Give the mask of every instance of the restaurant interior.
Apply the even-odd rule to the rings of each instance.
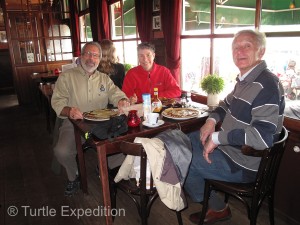
[[[267,49],[264,57],[270,70],[279,77],[284,76],[290,61],[295,62],[295,76],[300,76],[300,0],[172,0],[168,1],[156,0],[0,0],[0,123],[0,138],[1,142],[0,159],[0,224],[75,224],[86,225],[112,223],[104,216],[81,216],[43,215],[38,213],[37,209],[58,209],[64,206],[69,209],[92,209],[104,205],[106,198],[103,194],[97,166],[99,158],[96,151],[89,150],[84,153],[87,180],[89,193],[80,192],[72,197],[64,197],[63,191],[66,180],[65,172],[55,173],[53,166],[53,142],[56,116],[50,103],[56,80],[61,72],[76,65],[76,60],[81,54],[81,48],[86,42],[108,39],[113,41],[117,51],[119,62],[130,67],[138,66],[138,60],[136,46],[142,42],[152,42],[156,49],[155,62],[168,68],[184,92],[191,92],[193,101],[207,105],[207,95],[201,88],[201,80],[208,75],[217,74],[224,79],[225,87],[220,97],[225,97],[233,88],[238,71],[232,61],[231,50],[232,37],[238,31],[244,29],[258,29],[267,35]],[[275,185],[275,223],[279,225],[300,225],[300,178],[300,100],[300,86],[293,86],[291,95],[287,93],[284,125],[289,133]],[[141,220],[135,206],[123,192],[117,192],[117,207],[126,209],[126,216],[114,219],[114,224],[141,224]],[[160,201],[154,201],[148,220],[148,224],[177,224],[176,214]],[[222,221],[215,224],[248,224],[247,211],[237,199],[230,198],[229,203],[232,209],[232,218],[228,221]],[[182,211],[183,224],[192,224],[188,218],[191,213],[200,209],[199,205],[188,199],[188,207]],[[266,199],[259,212],[257,224],[269,224],[269,215]],[[8,212],[12,206],[29,214],[20,213],[13,216]],[[34,212],[26,211],[24,206],[37,210]]]

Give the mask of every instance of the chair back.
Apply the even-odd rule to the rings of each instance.
[[[258,205],[260,205],[266,195],[270,194],[270,190],[272,193],[274,188],[282,156],[285,148],[285,144],[288,136],[288,132],[285,127],[283,127],[278,142],[274,143],[273,147],[263,150],[262,158],[260,164],[257,175],[255,184],[254,185],[253,201],[257,201]]]
[[[122,141],[119,146],[119,151],[127,155],[140,156],[140,173],[138,184],[134,178],[134,182],[122,180],[117,183],[113,183],[111,187],[115,190],[111,193],[111,197],[113,201],[112,207],[115,208],[116,204],[116,188],[121,190],[132,199],[136,206],[138,210],[141,220],[141,225],[147,225],[147,220],[153,203],[158,196],[158,193],[154,185],[153,178],[151,172],[150,167],[147,167],[147,155],[144,149],[142,144]],[[176,211],[177,220],[179,225],[183,225],[181,214],[181,212]],[[149,170],[150,176],[150,184],[147,178],[147,170]]]
[[[156,190],[154,186],[152,175],[151,175],[150,179],[150,183],[148,187],[147,186],[147,173],[152,172],[150,171],[146,171],[151,169],[147,167],[147,155],[142,145],[143,144],[122,141],[120,144],[120,151],[125,154],[127,155],[138,156],[140,157],[140,170],[138,186],[140,190],[139,191],[140,193],[147,194],[152,194],[157,191]]]

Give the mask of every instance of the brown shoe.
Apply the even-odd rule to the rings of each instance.
[[[231,211],[228,205],[226,205],[226,207],[222,210],[218,211],[214,211],[210,209],[208,209],[204,222],[204,224],[209,225],[211,225],[215,223],[216,222],[226,220],[230,218],[231,218]],[[196,224],[198,224],[200,220],[201,212],[197,212],[190,215],[189,218],[190,221]]]

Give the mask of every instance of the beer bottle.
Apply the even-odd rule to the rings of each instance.
[[[152,101],[151,106],[152,112],[157,113],[159,113],[161,111],[162,107],[162,103],[158,97],[158,88],[154,88],[154,97]]]

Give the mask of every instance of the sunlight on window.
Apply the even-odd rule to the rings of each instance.
[[[137,32],[136,23],[135,7],[134,0],[124,0],[122,1],[117,1],[113,4],[110,5],[110,14],[111,28],[112,26],[111,33],[112,38],[115,42],[114,43],[116,48],[120,63],[125,63],[133,65],[137,65],[137,54],[138,36]]]
[[[201,92],[200,86],[200,82],[202,77],[209,73],[210,61],[209,63],[210,51],[210,44],[209,39],[182,39],[181,45],[182,65],[182,82],[181,86],[183,90]]]

